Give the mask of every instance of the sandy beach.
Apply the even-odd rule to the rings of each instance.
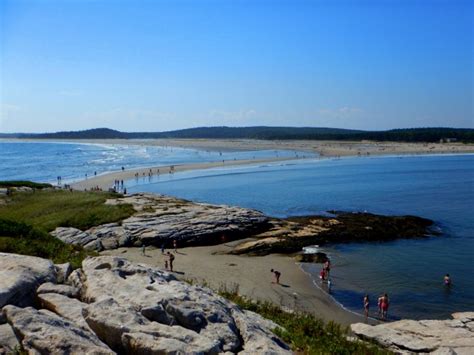
[[[135,178],[137,173],[139,177],[147,177],[150,170],[150,168],[155,176],[159,168],[161,174],[170,174],[171,165],[163,165],[161,166],[157,166],[144,168],[128,169],[121,171],[112,172],[100,175],[89,177],[88,178],[71,184],[71,188],[78,190],[92,189],[97,187],[103,190],[107,190],[114,186],[114,180],[130,180]],[[207,169],[221,167],[231,167],[255,164],[268,163],[288,160],[293,159],[288,157],[282,158],[278,158],[243,160],[234,160],[223,162],[222,161],[216,162],[197,163],[185,164],[179,164],[173,165],[173,172],[175,173],[193,170]]]
[[[196,149],[210,151],[239,151],[262,150],[287,150],[313,153],[323,158],[357,156],[386,155],[451,154],[474,153],[474,144],[446,143],[411,143],[389,142],[361,142],[327,141],[294,140],[282,141],[227,139],[159,139],[141,140],[103,139],[101,140],[66,140],[70,142],[102,144],[139,145],[173,147]],[[170,165],[166,166],[154,166],[148,168],[130,169],[89,177],[85,180],[71,184],[74,189],[84,190],[98,187],[105,190],[113,186],[113,181],[134,179],[137,172],[141,176],[147,176],[150,168],[155,174],[158,168],[161,173],[169,173]],[[200,169],[206,169],[225,166],[236,166],[274,162],[293,159],[289,158],[273,158],[246,160],[237,160],[221,162],[196,163],[175,165],[175,172]]]
[[[364,322],[363,316],[347,311],[339,305],[324,291],[316,287],[309,276],[304,273],[291,257],[273,254],[261,257],[255,257],[218,254],[229,249],[229,244],[224,244],[208,247],[194,247],[178,249],[174,264],[175,276],[182,279],[191,279],[201,284],[205,283],[215,290],[225,285],[229,290],[238,285],[239,294],[255,299],[265,301],[270,301],[288,310],[309,312],[326,321],[335,321],[341,324],[347,325],[357,322]],[[144,257],[140,248],[123,248],[101,252],[104,255],[116,255],[134,261],[164,268],[165,257],[158,248],[148,247]],[[271,267],[282,273],[279,285],[272,283]]]
[[[474,153],[474,144],[452,143],[417,143],[395,142],[360,141],[329,141],[307,140],[269,140],[247,139],[130,139],[110,139],[84,140],[53,140],[56,141],[62,141],[82,143],[109,144],[138,145],[172,147],[176,147],[214,151],[238,151],[261,150],[284,150],[303,151],[315,153],[325,157],[376,155],[431,154],[449,154]]]

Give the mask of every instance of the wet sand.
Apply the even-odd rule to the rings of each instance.
[[[288,310],[310,312],[326,321],[335,321],[345,326],[357,322],[364,322],[364,317],[345,310],[339,305],[324,291],[313,285],[311,278],[303,272],[291,257],[276,254],[260,257],[238,256],[218,253],[230,249],[230,243],[215,246],[182,248],[175,254],[174,269],[176,277],[183,279],[192,279],[201,284],[206,284],[215,290],[224,286],[228,289],[232,289],[238,285],[238,293],[250,298],[265,301],[270,301]],[[145,256],[142,255],[141,248],[123,248],[101,252],[105,255],[116,255],[134,261],[164,268],[165,256],[161,254],[161,250],[153,247],[148,247]],[[281,272],[280,285],[272,283],[271,267]]]

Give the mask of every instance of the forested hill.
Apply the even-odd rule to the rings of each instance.
[[[122,132],[106,128],[102,128],[79,131],[33,134],[0,134],[0,138],[24,138],[47,139],[126,139],[169,138],[188,138],[245,139],[284,140],[295,139],[322,140],[353,140],[358,141],[363,140],[386,141],[425,142],[438,142],[442,139],[461,142],[474,142],[474,129],[444,128],[424,128],[398,129],[383,131],[368,131],[331,128],[297,127],[270,127],[261,126],[257,127],[202,127],[171,131],[163,132]]]

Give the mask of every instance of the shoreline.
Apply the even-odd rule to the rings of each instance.
[[[365,322],[365,317],[349,310],[340,305],[331,295],[314,285],[312,278],[290,257],[286,255],[273,254],[265,256],[242,256],[223,254],[231,243],[212,246],[179,248],[175,254],[174,275],[181,280],[192,280],[199,284],[203,284],[215,289],[225,287],[231,290],[238,286],[238,293],[251,299],[271,302],[282,307],[285,311],[296,312],[301,311],[311,313],[327,322],[334,321],[343,325],[348,325],[359,322]],[[140,248],[123,248],[104,251],[100,255],[112,255],[124,257],[133,262],[138,262],[164,268],[165,257],[159,248],[148,247],[144,257]],[[271,267],[282,273],[280,285],[272,284]],[[369,318],[369,324],[378,324],[377,320]]]
[[[194,170],[203,170],[215,168],[229,167],[248,166],[255,164],[269,163],[309,159],[314,159],[312,158],[307,158],[277,157],[275,158],[269,158],[249,160],[230,160],[223,163],[222,161],[214,162],[192,163],[188,163],[172,165],[165,165],[127,169],[120,171],[114,171],[108,172],[70,183],[71,188],[78,190],[92,189],[97,187],[105,191],[113,187],[114,180],[122,180],[126,181],[135,179],[138,172],[138,178],[147,178],[149,170],[152,170],[153,174],[152,176],[160,176]],[[174,168],[173,172],[170,172],[171,166],[175,167]],[[156,173],[159,168],[160,174]]]

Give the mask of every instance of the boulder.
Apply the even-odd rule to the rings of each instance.
[[[20,344],[13,330],[9,324],[0,324],[0,354],[7,354],[14,353],[14,350],[20,348]]]
[[[83,314],[83,309],[88,305],[77,300],[60,294],[54,293],[43,293],[37,295],[41,307],[47,309],[52,312],[64,318],[73,322],[77,325],[84,329],[92,332],[88,325],[84,319]]]
[[[100,225],[84,231],[74,228],[58,227],[51,234],[66,243],[82,246],[86,249],[99,251],[129,246],[153,245],[160,246],[164,243],[171,245],[173,239],[180,245],[220,244],[223,234],[228,238],[241,238],[265,227],[269,218],[258,211],[236,207],[195,203],[158,195],[137,194],[114,200],[107,200],[108,204],[130,203],[139,212],[119,224],[115,223]]]
[[[12,304],[20,306],[24,306],[31,305],[34,300],[35,291],[38,286],[45,282],[56,282],[56,271],[54,265],[51,261],[31,256],[20,255],[14,254],[0,253],[0,308],[7,304]]]
[[[85,309],[84,314],[87,322],[97,335],[113,349],[118,352],[123,353],[149,354],[174,353],[198,353],[217,354],[219,351],[219,342],[179,326],[171,326],[149,321],[138,311],[130,307],[120,306],[114,299],[109,298],[92,304]]]
[[[298,262],[309,263],[325,263],[328,259],[328,258],[326,254],[321,252],[316,252],[318,253],[307,253],[297,254],[294,259]]]
[[[77,298],[79,295],[79,290],[76,288],[72,286],[63,284],[55,284],[49,282],[45,283],[44,283],[38,287],[37,291],[36,291],[38,295],[40,294],[53,293],[63,295],[68,297]]]
[[[115,354],[111,349],[104,344],[93,334],[81,328],[75,324],[62,318],[47,310],[37,310],[30,307],[24,308],[8,305],[3,308],[3,312],[14,330],[21,337],[23,348],[30,353],[35,354],[98,354]]]
[[[442,354],[470,354],[474,353],[474,312],[467,312],[463,313],[455,313],[452,320],[404,320],[372,326],[361,323],[352,324],[351,329],[359,338],[372,341],[390,349],[398,353],[411,353],[416,352]]]
[[[66,263],[62,264],[55,264],[55,267],[57,275],[57,282],[60,283],[64,283],[67,279],[70,274],[73,270],[71,264],[69,263]]]
[[[141,325],[160,323],[161,332],[181,329],[186,330],[185,334],[199,335],[211,341],[205,344],[219,344],[219,351],[237,351],[241,349],[264,348],[286,351],[284,344],[271,331],[275,324],[263,322],[261,317],[254,316],[259,320],[259,325],[252,328],[251,316],[241,312],[236,305],[217,295],[210,289],[191,285],[177,280],[169,273],[143,265],[131,263],[125,259],[109,256],[102,256],[83,260],[84,279],[83,300],[92,304],[87,309],[86,321],[95,332],[115,350],[126,346],[121,339],[119,343],[112,345],[111,341],[118,341],[115,335],[112,340],[104,340],[109,331],[102,335],[98,333],[104,326],[93,325],[99,318],[101,323],[108,321],[106,316],[103,320],[96,309],[101,302],[110,301],[109,309],[115,307],[118,315],[121,308],[127,314],[125,318]],[[151,341],[150,336],[136,336],[126,335],[127,344],[136,344],[140,341],[146,342]],[[249,345],[242,344],[242,333],[246,334]],[[146,332],[141,329],[140,331],[156,337],[155,333]],[[136,329],[131,327],[130,333],[138,333]]]
[[[268,320],[253,312],[239,310],[234,308],[232,312],[235,321],[239,329],[244,344],[243,351],[238,354],[292,354],[288,346],[277,337],[271,330],[280,327],[269,320]]]

